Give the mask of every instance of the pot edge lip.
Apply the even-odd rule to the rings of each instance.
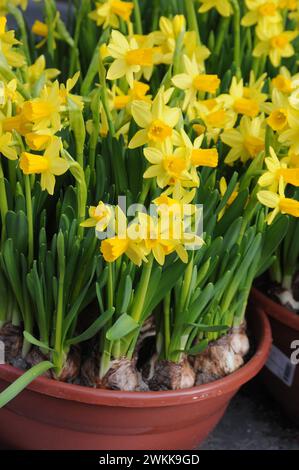
[[[252,296],[263,303],[263,308],[264,312],[272,318],[289,327],[299,332],[299,315],[280,304],[271,298],[258,288],[254,287],[252,289]],[[269,304],[271,308],[267,309],[264,304]]]
[[[155,408],[170,406],[189,404],[207,399],[216,398],[236,391],[260,372],[269,354],[272,343],[272,339],[271,328],[269,320],[263,309],[255,308],[254,313],[261,324],[261,336],[253,356],[246,364],[236,371],[229,375],[223,378],[210,383],[186,389],[173,391],[147,392],[136,392],[105,390],[64,383],[42,377],[36,379],[24,390],[55,399],[62,399],[68,402],[76,402],[87,405],[105,406],[131,408]],[[22,375],[22,371],[10,365],[0,365],[0,380],[10,383]],[[13,406],[10,402],[7,406],[9,408]]]

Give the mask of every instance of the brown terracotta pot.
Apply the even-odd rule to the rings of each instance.
[[[280,404],[292,420],[299,424],[299,365],[291,367],[292,373],[289,372],[290,368],[288,362],[284,366],[283,357],[281,363],[279,357],[279,351],[281,351],[289,359],[294,351],[291,347],[292,342],[299,339],[299,316],[272,300],[257,289],[253,289],[251,297],[257,307],[260,306],[269,317],[272,330],[273,340],[273,345],[279,350],[274,360],[280,366],[275,373],[283,372],[286,367],[286,373],[292,375],[288,378],[288,375],[284,377],[284,380],[288,379],[288,385],[267,367],[264,367],[260,375],[261,379],[269,391]]]
[[[143,449],[147,450],[192,449],[205,439],[222,417],[231,399],[242,385],[255,376],[262,368],[267,358],[271,345],[271,330],[266,315],[260,310],[253,310],[249,316],[249,321],[256,345],[256,353],[241,369],[227,377],[212,383],[180,391],[162,392],[124,392],[100,390],[62,383],[42,378],[37,379],[21,394],[0,411],[0,440],[11,448],[22,449],[59,449],[134,450]],[[0,366],[0,391],[21,375],[19,370],[9,366]]]

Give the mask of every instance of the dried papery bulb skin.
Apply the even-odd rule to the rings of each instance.
[[[195,382],[195,373],[191,365],[186,357],[181,360],[180,364],[164,360],[156,362],[153,375],[149,380],[149,386],[150,390],[156,391],[171,390],[178,390],[193,387]]]
[[[147,385],[143,382],[141,374],[137,369],[135,360],[129,360],[124,358],[112,361],[110,369],[104,377],[99,387],[113,390],[130,391],[147,391],[148,389]]]
[[[30,351],[27,355],[26,357],[26,361],[27,369],[29,369],[34,366],[46,360],[49,360],[49,357],[43,354],[40,350],[40,349],[35,346],[33,346]],[[53,372],[50,370],[44,373],[43,376],[52,379],[54,378]]]
[[[76,380],[80,373],[81,361],[81,350],[80,346],[75,346],[70,349],[70,350],[63,368],[61,372],[58,377],[57,377],[59,381],[65,382],[72,383]]]
[[[48,371],[42,376],[49,378],[61,381],[62,382],[74,383],[78,378],[80,372],[81,356],[81,352],[80,347],[75,347],[71,348],[63,368],[59,376],[56,375],[52,369]],[[28,369],[46,360],[50,360],[49,356],[42,353],[39,348],[33,346],[29,352],[26,357],[26,364]]]
[[[249,351],[250,346],[248,337],[244,331],[244,327],[243,327],[233,329],[229,334],[210,344],[207,349],[196,357],[194,363],[194,368],[196,372],[196,385],[200,385],[211,382],[224,377],[238,370],[244,363],[244,358]]]
[[[277,301],[283,306],[289,310],[296,312],[299,312],[299,278],[298,273],[294,279],[291,289],[286,289],[280,286],[281,285],[276,285],[269,290],[269,295]]]
[[[11,363],[15,361],[21,354],[23,343],[23,330],[21,326],[15,326],[11,323],[7,323],[0,328],[0,341],[4,342],[5,348],[5,359],[6,363]]]

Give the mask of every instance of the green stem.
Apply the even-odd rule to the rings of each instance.
[[[220,25],[219,28],[217,32],[217,37],[215,46],[213,51],[215,56],[219,57],[220,54],[223,47],[224,38],[225,38],[231,20],[230,17],[222,17],[220,21]]]
[[[171,338],[170,331],[170,308],[171,298],[171,294],[169,291],[166,296],[164,300],[164,330],[165,350],[165,357],[169,356],[168,355]]]
[[[9,160],[8,164],[9,180],[12,193],[15,194],[16,190],[17,179],[16,174],[16,161],[12,160]]]
[[[109,106],[109,102],[108,98],[106,82],[106,71],[100,55],[99,58],[99,74],[102,91],[101,96],[102,94],[102,101],[103,105],[106,115],[108,123],[109,130],[112,137],[114,137],[115,133],[115,128],[111,114]]]
[[[180,305],[178,313],[178,315],[181,315],[184,311],[187,306],[186,304],[189,296],[190,286],[192,278],[193,273],[194,261],[194,252],[192,252],[191,260],[190,261],[186,270],[183,283],[181,294]]]
[[[283,278],[282,283],[282,287],[287,290],[291,291],[292,287],[293,277],[292,275],[284,275]]]
[[[30,51],[28,41],[28,37],[25,23],[23,15],[19,9],[11,5],[8,5],[8,9],[10,13],[14,16],[17,23],[20,29],[22,40],[22,45],[26,58],[28,65],[32,64],[31,63]]]
[[[143,188],[141,193],[140,194],[138,202],[140,204],[144,204],[145,201],[149,193],[151,186],[152,182],[151,179],[145,179],[143,183]]]
[[[236,66],[237,70],[236,74],[238,78],[241,78],[241,57],[240,53],[241,49],[240,25],[241,20],[240,15],[240,8],[239,4],[237,0],[231,0],[234,12],[233,25],[234,23],[234,62]]]
[[[185,30],[183,30],[179,35],[176,40],[176,45],[173,60],[173,73],[174,75],[179,73],[181,68],[181,60],[183,43],[185,34]]]
[[[131,315],[136,322],[140,322],[142,319],[142,315],[145,304],[146,297],[148,290],[150,280],[152,271],[153,263],[154,259],[152,253],[148,260],[148,262],[143,264],[143,268],[140,281],[137,290],[134,300],[134,303]]]
[[[143,33],[142,21],[141,16],[140,8],[139,4],[139,0],[133,0],[134,8],[134,16],[135,20],[136,32],[137,34],[142,35]]]
[[[109,309],[113,308],[114,304],[114,291],[113,272],[113,265],[112,263],[108,263],[108,309]]]
[[[198,42],[198,44],[201,44],[201,41],[199,29],[197,19],[196,13],[194,5],[194,0],[184,0],[185,2],[185,6],[189,28],[191,31],[195,31],[197,36]]]
[[[100,368],[100,378],[103,378],[108,371],[110,367],[112,351],[113,346],[113,342],[112,342],[106,338],[106,332],[111,325],[111,321],[106,327],[103,332],[102,338],[104,343],[101,359]],[[114,286],[113,263],[108,263],[108,274],[107,289],[107,293],[108,309],[113,308],[114,300]]]
[[[5,224],[6,219],[6,215],[8,211],[8,205],[6,191],[5,179],[2,167],[2,163],[1,159],[2,157],[0,155],[0,204],[1,218],[2,228],[1,241],[3,245],[3,243],[5,239],[6,229],[5,227],[6,223]]]
[[[62,342],[63,332],[63,320],[64,298],[65,265],[64,242],[64,235],[60,232],[57,239],[57,248],[58,258],[59,272],[58,295],[58,299],[56,319],[55,338],[55,352],[53,356],[55,367],[56,374],[59,375],[63,367],[63,346]]]
[[[25,181],[25,186],[26,206],[27,210],[28,230],[28,266],[31,267],[34,257],[34,242],[33,219],[32,200],[31,189],[30,176],[28,175],[24,175]]]
[[[76,20],[76,26],[74,36],[74,45],[72,49],[71,50],[70,65],[70,69],[69,74],[71,77],[75,72],[76,64],[78,64],[78,56],[79,58],[78,50],[78,46],[80,37],[82,21],[84,17],[87,10],[88,5],[86,1],[87,0],[83,0],[80,7]],[[80,67],[77,68],[80,69]]]
[[[261,57],[260,62],[259,70],[258,75],[256,78],[259,78],[265,71],[266,66],[267,62],[267,55],[265,55]]]
[[[80,92],[82,96],[88,96],[89,93],[92,87],[93,82],[98,72],[99,68],[100,44],[101,46],[102,41],[101,37],[100,39],[97,46],[95,50],[86,75],[81,86],[81,90]]]

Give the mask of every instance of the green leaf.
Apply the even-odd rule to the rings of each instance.
[[[202,291],[200,296],[196,301],[192,303],[188,311],[188,319],[190,322],[194,322],[200,315],[204,310],[212,298],[214,293],[214,286],[212,283],[208,283]]]
[[[53,349],[48,346],[45,342],[38,340],[29,333],[26,331],[23,332],[24,337],[29,343],[38,347],[41,349],[42,349],[50,351],[54,351]]]
[[[120,314],[126,313],[128,309],[129,305],[132,295],[132,280],[130,276],[131,275],[127,275],[124,280],[124,284],[125,285],[120,288],[121,296],[120,300],[116,307],[117,312]]]
[[[95,336],[107,323],[113,316],[115,309],[113,308],[108,310],[99,316],[99,318],[94,321],[90,327],[86,329],[83,333],[77,336],[66,341],[66,343],[68,346],[80,343],[81,342],[86,341]]]
[[[9,211],[6,216],[6,227],[7,239],[11,238],[14,243],[14,247],[20,252],[27,254],[28,244],[28,227],[27,218],[24,212],[20,211],[16,213],[11,211]]]
[[[72,306],[69,312],[65,318],[63,322],[63,332],[64,330],[63,342],[64,342],[67,336],[69,330],[72,324],[74,319],[75,319],[79,312],[82,304],[87,294],[92,281],[94,276],[95,268],[94,269],[89,280]]]
[[[24,305],[23,306],[22,289],[22,285],[20,276],[20,272],[19,255],[14,248],[12,239],[8,239],[4,244],[2,251],[2,258],[5,269],[6,274],[16,298],[21,311],[23,311]]]
[[[262,274],[262,269],[263,265],[267,265],[270,258],[271,258],[285,236],[287,232],[288,228],[288,218],[283,216],[276,219],[273,224],[268,227],[265,234],[262,249],[262,255],[260,263],[257,270],[259,274]]]
[[[106,338],[111,341],[115,341],[119,340],[123,338],[133,331],[140,327],[139,323],[138,323],[130,316],[125,313],[124,314],[120,316],[113,326],[108,330],[106,334]]]
[[[34,380],[38,377],[42,375],[48,370],[54,367],[52,363],[48,361],[44,361],[33,367],[25,373],[20,377],[4,391],[0,393],[0,408],[4,407],[7,404],[12,400],[20,393]]]
[[[158,285],[156,289],[152,294],[152,298],[148,305],[146,305],[144,313],[142,318],[147,318],[147,317],[163,299],[166,293],[170,292],[175,285],[182,276],[187,268],[187,264],[185,264],[178,260],[173,264],[168,267],[163,271]]]

